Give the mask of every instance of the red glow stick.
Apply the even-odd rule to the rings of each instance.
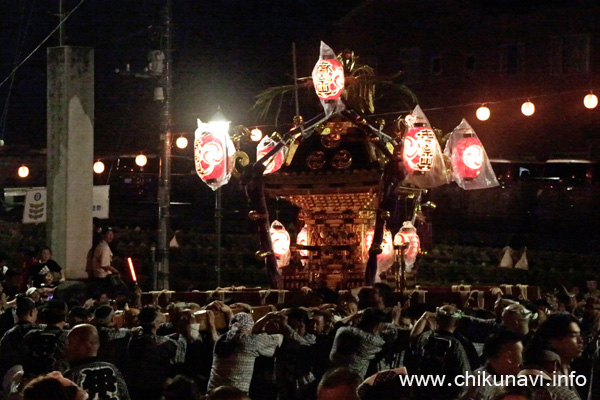
[[[137,280],[134,268],[131,257],[129,257],[127,258],[131,274],[132,278],[134,282],[137,282]]]

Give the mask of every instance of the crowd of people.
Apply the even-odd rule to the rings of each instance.
[[[320,304],[273,310],[258,319],[251,305],[211,299],[205,304],[173,302],[162,308],[155,304],[141,305],[141,289],[98,284],[92,280],[80,290],[60,290],[68,286],[63,271],[51,258],[51,249],[44,249],[39,258],[26,260],[26,272],[3,268],[3,290],[0,299],[0,373],[3,378],[1,396],[7,399],[120,399],[124,400],[183,399],[323,400],[340,399],[527,400],[591,400],[600,398],[599,332],[600,328],[600,291],[592,278],[579,295],[558,289],[533,302],[516,299],[494,287],[495,305],[493,310],[480,309],[472,303],[434,307],[427,304],[413,304],[382,282],[356,292],[339,293],[322,287],[311,292],[320,299]],[[101,259],[107,249],[101,248],[96,267],[108,273],[102,279],[112,275],[109,258]]]

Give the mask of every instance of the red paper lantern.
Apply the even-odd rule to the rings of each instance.
[[[285,160],[285,152],[286,146],[282,146],[280,150],[271,157],[266,164],[266,168],[263,174],[268,174],[273,173],[280,169],[283,164]],[[275,147],[277,143],[271,139],[265,136],[261,141],[257,147],[257,160],[259,160],[268,153]]]
[[[409,173],[416,172],[427,172],[433,169],[436,150],[436,144],[437,140],[434,132],[430,128],[422,127],[418,127],[410,130],[405,135],[403,147],[403,164]]]
[[[415,260],[420,248],[420,241],[419,237],[417,233],[412,231],[404,232],[406,231],[399,231],[396,235],[394,239],[394,245],[398,246],[402,246],[408,243],[408,247],[405,252],[405,259],[406,263],[410,265],[414,264]]]
[[[340,97],[344,88],[345,79],[342,64],[336,59],[320,59],[314,67],[312,74],[313,84],[318,97],[323,100],[334,100]]]
[[[388,258],[393,257],[393,241],[391,231],[385,228],[381,246],[382,252],[377,256],[378,260],[378,264],[384,259]],[[366,258],[368,258],[368,252],[373,242],[374,232],[374,228],[370,228],[365,236],[364,246],[363,250]]]
[[[194,143],[194,154],[196,169],[197,173],[203,181],[213,180],[217,180],[223,177],[227,171],[227,161],[225,143],[217,136],[209,133],[196,139]]]
[[[279,256],[283,256],[289,251],[290,243],[290,237],[288,232],[284,229],[277,229],[279,230],[274,230],[271,234],[273,249],[275,255]]]
[[[275,220],[271,225],[270,229],[270,233],[273,251],[276,257],[277,261],[278,267],[281,268],[288,265],[290,260],[290,238],[289,234],[283,225],[279,221]]]
[[[482,169],[484,158],[484,154],[483,147],[480,141],[477,137],[465,137],[457,142],[452,153],[452,167],[456,174],[462,178],[476,178],[480,173]]]
[[[297,237],[296,243],[299,245],[303,245],[304,246],[308,245],[308,231],[306,225],[305,225],[298,234]],[[307,250],[299,250],[299,252],[300,256],[304,257],[308,257],[309,254]]]

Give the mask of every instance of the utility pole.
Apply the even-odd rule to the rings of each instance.
[[[159,270],[159,288],[165,290],[169,290],[169,261],[168,234],[170,218],[170,192],[172,131],[171,110],[172,82],[171,83],[172,45],[171,4],[171,0],[165,0],[165,7],[163,11],[164,27],[163,35],[165,47],[165,66],[163,83],[164,89],[163,120],[163,129],[160,136],[161,148],[158,196],[158,260],[157,267]]]

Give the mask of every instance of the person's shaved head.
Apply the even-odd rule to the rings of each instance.
[[[68,341],[65,353],[66,356],[69,361],[76,361],[91,357],[97,356],[98,349],[100,344],[98,332],[95,326],[88,324],[79,324],[72,328],[68,335]]]

